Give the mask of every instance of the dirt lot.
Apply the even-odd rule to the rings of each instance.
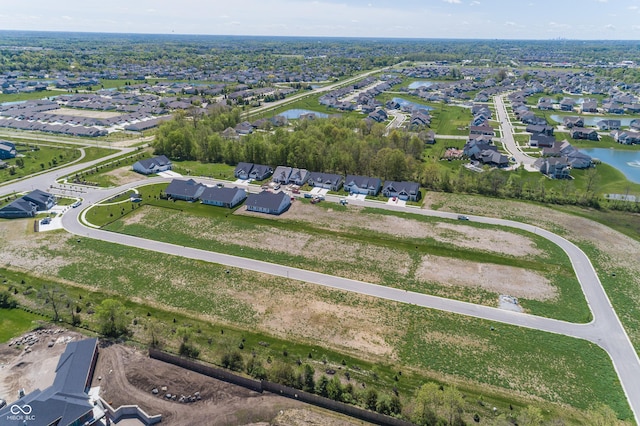
[[[123,185],[129,183],[139,181],[141,177],[141,175],[131,170],[130,166],[126,167],[123,167],[112,170],[103,174],[104,176],[108,176],[112,185],[117,186]]]
[[[5,344],[0,345],[0,397],[10,403],[18,398],[18,391],[23,388],[28,393],[38,388],[42,390],[52,384],[55,377],[55,371],[59,356],[64,352],[67,342],[82,338],[80,334],[61,329],[53,329],[32,334],[38,339],[35,344],[31,345],[26,344],[16,345],[11,344],[15,339]],[[50,342],[55,342],[54,347],[48,347]]]
[[[123,115],[118,112],[102,111],[86,110],[66,108],[62,108],[48,112],[53,114],[66,115],[76,117],[101,118],[104,119],[120,116]]]
[[[162,424],[177,426],[208,425],[227,425],[272,424],[274,418],[278,419],[277,425],[361,425],[365,423],[354,420],[289,399],[268,393],[261,394],[159,361],[151,359],[143,352],[121,345],[113,345],[101,348],[94,378],[93,386],[101,386],[101,396],[114,407],[136,403],[150,415],[163,414]],[[166,393],[181,395],[192,395],[199,391],[203,400],[188,404],[165,400]],[[161,390],[163,386],[167,387],[166,391],[153,395],[151,390],[155,388]]]
[[[149,358],[145,353],[123,345],[105,345],[101,344],[92,386],[101,386],[101,397],[114,406],[137,404],[149,414],[163,414],[162,424],[177,426],[208,425],[279,425],[283,426],[326,425],[364,425],[368,423],[356,420],[293,400],[268,393],[261,394]],[[0,345],[0,398],[6,399],[10,403],[17,399],[19,389],[23,388],[28,393],[38,388],[42,390],[51,385],[55,377],[55,368],[67,342],[84,338],[81,334],[62,329],[52,329],[33,334],[39,339],[34,345]],[[161,396],[168,393],[189,395],[199,391],[203,400],[189,404],[168,401]],[[167,386],[167,390],[157,396],[152,394],[151,389]],[[58,342],[52,347],[47,347],[50,341]],[[30,348],[29,353],[25,352],[26,347]]]

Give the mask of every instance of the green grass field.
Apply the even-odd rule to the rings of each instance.
[[[234,171],[235,167],[230,165],[218,163],[202,163],[195,161],[174,161],[172,170],[178,173],[188,176],[192,176],[209,177],[217,179],[235,181]]]
[[[416,279],[411,272],[417,269],[424,255],[447,257],[489,264],[512,266],[533,270],[547,277],[559,291],[558,297],[552,301],[544,302],[522,299],[520,304],[535,314],[577,322],[585,322],[591,320],[583,297],[567,258],[557,247],[538,237],[514,230],[508,232],[519,233],[535,240],[535,244],[545,254],[525,259],[487,252],[480,252],[437,241],[431,238],[409,238],[399,239],[384,233],[372,232],[365,228],[350,227],[339,231],[329,230],[322,226],[316,226],[313,221],[279,220],[241,215],[230,215],[230,210],[201,204],[158,199],[166,184],[158,184],[140,187],[143,203],[123,203],[105,206],[95,206],[87,212],[86,221],[112,231],[144,237],[152,235],[159,240],[176,244],[209,250],[213,241],[206,235],[211,231],[240,236],[248,232],[264,234],[298,233],[303,240],[309,239],[309,244],[321,244],[326,237],[338,243],[343,247],[353,247],[355,257],[359,247],[365,244],[378,250],[386,250],[412,262],[408,272],[400,274],[381,265],[348,261],[336,261],[327,263],[304,254],[294,255],[278,251],[278,263],[294,266],[304,264],[306,269],[349,277],[363,276],[376,277],[376,283],[493,306],[498,294],[479,289],[454,289]],[[215,241],[216,251],[268,261],[273,261],[274,251],[268,248],[261,249],[223,241]],[[385,212],[374,209],[365,209],[366,221],[380,220],[388,215],[423,223],[436,223],[436,219],[418,215]],[[139,209],[145,210],[145,215],[151,215],[145,220],[135,220],[135,224],[125,225],[119,218],[139,213]],[[190,225],[199,218],[207,218],[207,232],[193,232]],[[480,224],[471,224],[476,227],[487,228]]]
[[[19,156],[13,159],[5,160],[9,167],[4,169],[0,169],[0,182],[5,182],[11,180],[20,178],[31,174],[48,170],[52,168],[60,166],[80,158],[80,151],[75,147],[53,147],[28,144],[16,143],[16,148]],[[24,163],[22,167],[18,166],[20,162]],[[13,175],[11,170],[14,170]]]
[[[20,309],[0,309],[0,344],[9,341],[9,340],[35,328],[38,326],[38,321],[42,321],[44,319],[42,316],[26,312]]]
[[[631,418],[631,414],[608,357],[602,350],[584,341],[381,300],[374,300],[356,295],[224,267],[92,240],[70,238],[66,244],[41,249],[49,256],[61,256],[72,261],[57,274],[73,303],[82,306],[82,318],[91,329],[93,319],[85,311],[107,297],[120,299],[125,304],[130,321],[138,323],[136,338],[144,344],[148,331],[144,329],[150,318],[162,325],[162,340],[171,348],[177,348],[177,338],[171,330],[181,327],[192,329],[196,345],[203,350],[203,359],[218,362],[222,353],[236,347],[244,340],[243,354],[254,352],[261,358],[293,363],[298,359],[326,360],[327,365],[347,365],[353,380],[383,389],[397,388],[403,396],[408,395],[428,377],[447,382],[452,376],[463,380],[457,383],[471,402],[482,399],[506,410],[509,404],[521,406],[532,402],[523,395],[533,395],[555,403],[572,405],[583,410],[601,402],[611,406],[621,418]],[[275,301],[288,296],[305,294],[313,300],[323,300],[340,310],[348,310],[365,305],[388,331],[380,337],[392,345],[397,357],[372,360],[366,355],[343,348],[314,344],[312,339],[291,331],[284,340],[271,335],[262,321],[270,312],[261,313],[253,307],[252,297],[267,292]],[[37,289],[51,281],[12,272],[2,271],[18,289],[30,286]],[[566,410],[554,405],[545,405],[545,410],[566,414]],[[332,314],[323,320],[327,328],[340,319]],[[37,292],[32,292],[26,302],[38,306]],[[67,286],[69,282],[83,283],[83,289]],[[162,265],[162,274],[157,266]]]

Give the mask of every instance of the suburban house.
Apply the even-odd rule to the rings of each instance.
[[[542,157],[537,159],[534,163],[534,167],[538,168],[540,172],[554,179],[562,179],[570,177],[569,170],[569,165],[567,161],[563,158],[551,157]]]
[[[36,205],[38,211],[43,211],[51,209],[56,203],[56,200],[54,195],[45,192],[38,189],[36,189],[21,198]]]
[[[533,134],[530,138],[529,146],[534,147],[552,147],[555,142],[555,136],[549,136],[545,134],[540,133],[538,134]]]
[[[283,166],[278,166],[275,170],[272,177],[272,181],[276,183],[283,184],[288,184],[292,169],[291,167]]]
[[[599,140],[599,135],[595,129],[591,129],[580,127],[574,127],[571,131],[571,137],[574,139],[580,139],[595,140],[595,141]]]
[[[282,192],[273,193],[268,191],[263,191],[257,194],[250,194],[247,199],[246,205],[248,211],[251,211],[270,214],[279,215],[288,209],[291,204],[291,199],[286,193]]]
[[[373,196],[377,196],[381,189],[382,183],[380,179],[376,178],[361,176],[351,175],[347,175],[344,182],[344,190],[352,194],[364,194]]]
[[[469,130],[469,134],[472,135],[480,135],[493,136],[495,135],[494,130],[491,126],[487,125],[482,125],[480,126],[470,126]]]
[[[500,167],[504,167],[508,166],[508,158],[504,155],[498,152],[497,147],[493,145],[488,141],[479,138],[468,141],[463,148],[463,152],[470,160],[491,166]]]
[[[234,176],[239,179],[243,179],[244,180],[249,179],[249,175],[253,167],[253,163],[249,163],[241,162],[240,161],[234,170]]]
[[[526,127],[526,132],[528,132],[534,134],[544,134],[548,136],[553,136],[554,132],[554,128],[552,126],[546,125],[539,125],[531,124]]]
[[[12,219],[13,218],[19,218],[34,217],[37,212],[37,206],[34,204],[21,198],[15,200],[9,204],[0,209],[0,218]]]
[[[341,187],[343,183],[343,178],[341,175],[326,173],[314,172],[310,172],[308,182],[310,186],[322,188],[327,189],[334,191],[338,191]]]
[[[583,127],[584,125],[584,121],[581,117],[569,116],[568,116],[563,118],[563,125],[568,128],[579,127]]]
[[[139,173],[146,175],[153,174],[172,169],[172,164],[170,160],[164,155],[160,155],[152,158],[140,160],[133,164],[133,170]]]
[[[618,143],[627,145],[638,144],[640,143],[640,132],[630,130],[626,131],[616,130],[612,132],[611,131],[611,135]]]
[[[38,211],[43,211],[48,210],[55,205],[55,196],[40,190],[35,190],[17,199],[0,209],[0,218],[5,218],[9,219],[14,218],[21,218],[34,217]]]
[[[33,414],[37,425],[81,425],[94,423],[94,406],[90,401],[89,392],[98,354],[98,342],[96,338],[69,342],[63,353],[60,357],[55,372],[55,378],[51,386],[43,390],[37,389],[21,398],[18,403],[22,407],[28,406]],[[0,410],[0,418],[6,419],[15,414],[15,405],[7,406]],[[21,420],[14,424],[22,424]],[[25,420],[24,424],[31,423]]]
[[[166,196],[173,199],[177,199],[187,201],[197,201],[206,187],[192,179],[187,180],[173,179],[171,183],[166,187],[165,192]]]
[[[615,119],[605,119],[607,120],[602,120],[598,121],[596,125],[597,125],[598,129],[602,131],[613,130],[617,130],[621,128],[621,120]]]
[[[543,148],[543,157],[558,157],[563,159],[571,168],[578,169],[582,169],[591,167],[593,163],[592,158],[587,154],[581,152],[570,144],[567,140],[561,142],[557,142],[550,148]]]
[[[5,140],[0,140],[0,160],[15,158],[17,154],[17,152],[15,146],[13,143]]]
[[[243,202],[248,197],[244,189],[236,188],[230,188],[210,187],[206,186],[199,197],[201,203],[210,205],[233,208]]]
[[[256,164],[254,164],[249,174],[249,179],[260,181],[265,179],[269,177],[273,173],[273,169],[269,166]]]
[[[289,178],[289,184],[294,184],[300,186],[304,185],[308,180],[310,175],[309,171],[305,169],[293,168],[291,174]]]
[[[596,113],[598,104],[597,100],[591,99],[585,99],[582,105],[582,112]]]
[[[382,189],[382,194],[386,197],[397,197],[402,200],[418,201],[420,197],[420,187],[418,183],[414,182],[404,182],[386,181]]]

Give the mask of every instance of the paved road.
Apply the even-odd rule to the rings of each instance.
[[[515,158],[516,162],[519,164],[524,164],[527,168],[531,169],[535,160],[535,158],[529,156],[520,149],[513,136],[513,127],[509,117],[505,103],[505,97],[508,95],[499,95],[494,97],[494,102],[498,121],[500,124],[500,128],[503,146],[510,156]]]
[[[412,292],[261,261],[244,258],[109,232],[84,226],[78,220],[81,209],[70,209],[62,220],[63,226],[70,232],[77,235],[149,250],[246,269],[399,302],[471,316],[488,320],[585,339],[601,346],[610,356],[638,423],[640,406],[640,360],[614,310],[588,257],[576,246],[564,238],[545,230],[526,224],[507,220],[469,215],[471,221],[515,228],[538,234],[560,246],[569,256],[594,318],[589,324],[576,324]],[[0,194],[30,190],[34,187],[46,189],[54,182],[56,177],[69,174],[105,159],[88,163],[77,164],[35,176],[0,188]],[[91,205],[133,187],[166,180],[162,178],[153,178],[109,189],[87,188],[84,196],[84,206]],[[375,202],[354,200],[349,203],[390,210],[401,211],[455,220],[457,214],[391,205]],[[339,202],[340,196],[327,195],[327,202]],[[259,187],[251,186],[250,190],[257,191]],[[123,154],[119,152],[109,157]],[[216,182],[208,178],[207,182]]]
[[[520,229],[540,235],[561,247],[569,256],[594,318],[589,324],[577,324],[422,294],[329,275],[292,267],[197,249],[84,227],[77,219],[81,209],[71,209],[63,219],[63,226],[70,232],[77,235],[178,256],[195,259],[302,281],[385,299],[474,317],[588,340],[602,347],[610,356],[636,418],[640,408],[640,361],[606,294],[588,257],[575,245],[562,237],[531,225],[500,219],[476,216],[469,216],[471,221]],[[457,215],[452,213],[397,206],[369,201],[351,201],[350,203],[383,209],[407,212],[455,220]],[[142,182],[136,182],[115,189],[90,191],[86,196],[84,205],[91,204],[138,185]],[[327,195],[327,202],[339,202],[339,196]],[[155,178],[144,183],[163,181],[163,178]],[[251,186],[252,191],[259,189]]]

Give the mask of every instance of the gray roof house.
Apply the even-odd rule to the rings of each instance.
[[[604,119],[606,120],[601,120],[596,123],[598,129],[603,131],[610,130],[617,130],[621,128],[621,120],[617,119]]]
[[[292,169],[291,167],[283,166],[278,166],[275,170],[272,177],[272,181],[277,183],[284,184],[288,184]]]
[[[364,194],[368,195],[377,196],[381,189],[382,184],[380,179],[371,177],[351,175],[347,175],[344,182],[344,190],[352,194]]]
[[[200,197],[206,187],[192,179],[186,180],[173,179],[172,181],[165,190],[165,194],[170,198],[188,201],[196,201]]]
[[[0,209],[0,218],[12,219],[13,218],[21,218],[34,217],[37,211],[37,207],[35,204],[25,200],[22,198],[16,200],[5,206]]]
[[[563,158],[549,157],[542,157],[537,159],[534,163],[534,167],[536,167],[544,174],[552,178],[557,179],[569,178],[569,165],[567,161]]]
[[[133,164],[133,170],[139,173],[146,175],[153,174],[172,169],[172,164],[170,160],[164,155],[160,155],[152,158],[140,160]]]
[[[14,144],[11,142],[4,140],[0,140],[0,159],[8,159],[15,158],[17,154],[17,152]]]
[[[43,211],[48,210],[53,207],[56,203],[55,196],[37,189],[21,197],[25,200],[34,203],[36,206],[38,211]]]
[[[311,172],[309,175],[309,179],[308,181],[309,185],[314,187],[318,187],[335,191],[339,190],[343,183],[343,177],[340,175],[327,173],[315,172]]]
[[[251,211],[270,214],[279,215],[288,209],[291,204],[291,199],[286,193],[282,192],[274,193],[268,191],[264,191],[258,194],[250,194],[247,199],[246,205],[248,211]]]
[[[249,179],[249,175],[251,171],[253,168],[253,163],[239,162],[234,170],[234,176],[239,179]]]
[[[382,194],[387,197],[397,197],[403,200],[417,201],[420,197],[420,187],[418,183],[414,182],[404,182],[386,181],[382,189]]]
[[[293,168],[290,175],[288,183],[292,183],[296,185],[301,186],[305,184],[309,178],[310,174],[308,170],[305,169]]]
[[[252,168],[248,178],[259,181],[266,179],[273,173],[273,169],[270,166],[257,164],[253,164],[253,168]]]
[[[97,339],[93,338],[68,343],[64,352],[60,357],[55,371],[56,375],[53,384],[44,390],[37,389],[0,410],[0,418],[9,419],[13,416],[18,417],[23,416],[24,411],[14,409],[18,406],[25,409],[27,405],[35,417],[33,421],[24,421],[24,424],[43,425],[57,425],[62,426],[92,424],[94,420],[93,406],[90,402],[88,394],[96,364],[98,354]],[[11,424],[23,424],[23,421],[19,419]]]
[[[199,198],[203,204],[232,208],[238,205],[248,197],[244,189],[236,188],[205,187]]]
[[[529,145],[533,147],[552,147],[555,142],[555,136],[549,136],[545,134],[533,134],[530,138]]]

